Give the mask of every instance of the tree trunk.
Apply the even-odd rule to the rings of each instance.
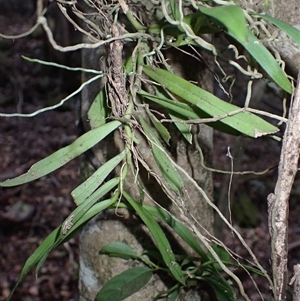
[[[85,226],[80,235],[80,277],[79,281],[80,301],[92,301],[102,286],[115,275],[137,264],[133,261],[127,261],[117,258],[111,258],[105,255],[99,255],[99,250],[105,245],[114,241],[124,241],[139,253],[145,248],[153,245],[146,228],[142,225],[140,220],[124,210],[117,215],[113,209],[97,216]],[[170,156],[195,179],[212,200],[213,191],[212,174],[202,167],[199,153],[194,145],[189,145],[175,130],[175,126],[169,126],[172,135],[169,152]],[[211,59],[207,59],[211,69],[209,71],[208,65],[201,64],[178,51],[167,51],[166,55],[170,59],[169,63],[177,74],[192,80],[198,81],[199,85],[205,89],[212,92],[213,88]],[[212,233],[213,225],[213,211],[200,194],[191,183],[186,182],[184,188],[189,196],[184,200],[186,210],[192,212],[194,216],[207,231]],[[94,160],[94,165],[103,163],[119,153],[123,146],[123,142],[118,133],[114,133],[93,150]],[[179,217],[180,213],[176,207],[166,196],[156,181],[149,177],[148,173],[141,167],[140,175],[149,194],[155,200],[174,214]],[[150,300],[161,291],[165,290],[168,284],[165,279],[160,278],[160,275],[154,275],[146,287],[126,300]],[[105,70],[105,63],[106,49],[103,47],[96,50],[82,50],[82,67]],[[212,129],[204,125],[194,130],[204,154],[206,163],[211,164],[212,144]],[[86,113],[89,106],[105,83],[105,79],[84,89],[82,93],[82,117],[87,131]],[[158,172],[153,159],[148,145],[142,136],[138,136],[139,142],[139,151],[147,162],[149,166]],[[137,187],[133,185],[134,181],[134,174],[126,178],[125,188],[138,200],[139,192]],[[196,291],[183,294],[180,300],[199,300],[200,297]],[[88,160],[84,159],[82,163],[82,173],[88,176],[93,168]],[[175,251],[180,254],[179,249],[189,252],[188,247],[179,241]],[[171,237],[178,241],[171,229],[166,229]],[[193,78],[184,76],[187,74],[194,74]],[[87,76],[83,74],[83,81],[87,81]],[[153,204],[149,198],[144,201]]]
[[[80,275],[79,284],[81,301],[92,301],[100,289],[110,278],[135,265],[135,262],[112,258],[105,255],[99,255],[99,251],[102,247],[110,242],[117,241],[125,242],[139,253],[146,247],[153,245],[146,228],[141,225],[140,221],[125,211],[121,215],[116,215],[114,211],[108,211],[95,218],[85,226],[80,237]],[[210,197],[212,197],[212,173],[202,167],[200,157],[194,146],[188,145],[174,130],[171,125],[172,139],[169,151],[175,161],[192,176]],[[183,58],[181,53],[169,49],[166,54],[173,71],[189,80],[197,81],[199,85],[208,91],[213,92],[213,80],[211,70],[212,61],[203,54],[208,65],[197,63],[188,57]],[[185,188],[189,196],[185,201],[186,210],[193,212],[195,217],[208,232],[212,233],[213,215],[211,209],[190,183],[186,183]],[[122,149],[123,141],[116,132],[93,150],[93,156],[89,160],[83,160],[83,174],[89,175],[93,168],[89,163],[93,161],[94,166],[105,162],[117,154]],[[298,0],[292,0],[287,4],[282,1],[276,0],[268,2],[274,4],[275,9],[266,12],[299,28],[299,9]],[[165,195],[153,178],[148,179],[148,173],[141,168],[140,174],[151,197],[179,217],[179,212]],[[106,48],[102,47],[95,50],[84,50],[82,54],[82,67],[105,70],[106,62]],[[127,299],[132,301],[139,300],[152,300],[157,293],[165,289],[168,284],[159,275],[155,275],[144,289]],[[300,55],[296,48],[289,47],[275,40],[275,46],[288,64],[292,74],[296,75],[300,67]],[[83,90],[82,97],[82,115],[83,121],[88,131],[86,113],[89,106],[105,83],[105,78],[98,83],[94,83]],[[199,143],[204,153],[206,164],[210,165],[212,158],[212,130],[205,126],[201,126],[198,135]],[[138,137],[140,141],[139,150],[143,155],[149,166],[155,169],[155,165],[148,146],[142,137]],[[126,189],[138,199],[139,191],[134,185],[134,174],[127,178]],[[243,1],[247,6],[258,12],[264,11],[264,1]],[[140,2],[132,1],[138,3],[135,11],[145,11],[151,15],[148,5],[151,1]],[[181,300],[201,300],[196,292],[186,293],[181,296]],[[183,244],[178,244],[177,249],[187,249]],[[103,26],[103,20],[100,15],[99,24]],[[165,229],[172,236],[170,229]],[[82,80],[87,81],[86,74]],[[190,78],[190,74],[194,74],[194,78]],[[150,199],[145,201],[151,203]]]
[[[268,196],[269,208],[269,220],[271,239],[271,250],[272,266],[274,293],[273,297],[275,301],[282,301],[287,299],[286,293],[288,280],[288,227],[289,205],[289,196],[296,172],[296,167],[289,163],[284,162],[285,158],[296,158],[297,150],[297,145],[293,150],[289,144],[287,148],[286,144],[289,136],[293,134],[292,142],[297,140],[297,131],[288,129],[293,127],[298,128],[297,123],[292,117],[298,114],[292,111],[297,101],[295,98],[293,104],[291,104],[289,120],[287,123],[286,131],[283,139],[281,155],[278,171],[278,178],[274,192]],[[278,36],[278,39],[274,39],[273,46],[279,53],[286,64],[289,75],[292,75],[296,81],[300,68],[300,55],[299,46],[288,37],[285,33],[281,32]],[[300,8],[298,0],[292,0],[288,2],[289,3],[279,0],[270,1],[270,6],[267,11],[268,14],[293,26],[300,29],[300,23],[299,18]],[[263,11],[263,1],[256,1],[255,7],[258,12]],[[294,292],[297,292],[297,277],[296,279]],[[269,32],[273,33],[276,29],[271,27]],[[295,164],[298,160],[297,158]],[[284,170],[290,168],[286,171]]]

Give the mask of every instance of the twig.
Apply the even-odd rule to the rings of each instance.
[[[257,258],[240,234],[230,223],[224,216],[219,209],[209,197],[206,193],[198,184],[187,172],[186,170],[176,163],[174,161],[164,149],[154,141],[150,139],[150,137],[146,136],[150,143],[157,146],[161,151],[163,151],[167,158],[171,161],[175,168],[181,172],[194,186],[198,190],[205,200],[216,212],[224,222],[235,234],[239,240],[246,249],[250,255],[257,268],[259,268],[270,284],[272,286],[272,282],[266,271],[259,262]],[[182,212],[181,216],[184,220],[184,224],[187,224],[192,230],[204,245],[211,253],[214,258],[220,265],[225,273],[226,273],[235,280],[242,295],[246,300],[250,301],[244,290],[243,286],[241,282],[236,275],[229,270],[215,253],[212,248],[207,241],[207,238],[203,236],[192,221],[188,219],[187,215]],[[176,200],[168,188],[167,189],[159,177],[160,176],[156,176],[146,164],[144,160],[140,161],[149,173],[155,178],[162,187],[172,201],[178,206],[179,210],[183,210],[185,206],[180,204],[180,201]],[[199,221],[192,215],[194,214],[189,213],[192,218],[197,225],[200,225]]]
[[[185,120],[181,120],[175,119],[177,120],[167,119],[161,119],[161,122],[168,122],[172,123],[177,122],[175,123],[190,124],[202,124],[213,123],[232,116],[245,112],[249,112],[254,113],[276,119],[282,122],[286,122],[287,120],[286,118],[267,112],[247,107],[242,107],[244,108],[239,108],[230,112],[219,115],[209,118],[193,119]],[[266,133],[269,134],[271,133]]]
[[[83,83],[79,88],[65,98],[63,99],[58,103],[52,106],[46,107],[38,110],[32,113],[27,114],[15,113],[0,113],[0,117],[33,117],[41,113],[48,111],[53,110],[61,106],[68,100],[80,92],[85,86],[98,79],[104,76],[102,75],[104,74],[100,74]]]
[[[22,55],[22,58],[30,62],[42,64],[47,66],[51,66],[64,69],[71,71],[79,71],[96,74],[103,74],[103,71],[101,71],[93,69],[88,69],[80,67],[71,67],[64,65],[52,62],[44,61],[45,60],[33,59]]]
[[[276,301],[283,301],[286,297],[287,273],[287,259],[288,247],[287,243],[288,229],[288,221],[289,199],[291,190],[298,167],[300,140],[300,71],[294,96],[291,103],[289,118],[284,136],[278,173],[278,177],[274,194],[272,193],[268,196],[269,214],[269,229],[271,237],[272,265],[274,288],[274,297]]]
[[[33,32],[38,28],[40,24],[37,22],[35,25],[26,32],[18,35],[7,35],[0,33],[0,37],[7,39],[17,39],[25,37],[29,35]]]
[[[58,3],[57,4],[58,6],[61,11],[66,19],[73,25],[75,29],[81,32],[87,36],[90,40],[94,42],[98,42],[98,39],[94,37],[88,32],[86,31],[82,28],[68,15],[67,10],[62,4]]]
[[[271,285],[272,284],[271,280],[266,271],[258,261],[258,259],[242,237],[240,233],[234,228],[224,216],[219,209],[214,203],[207,195],[205,192],[189,174],[180,166],[174,162],[173,162],[175,167],[186,176],[186,178],[190,180],[194,186],[201,194],[207,203],[215,210],[218,215],[228,227],[231,230],[235,233],[239,240],[248,252],[250,255],[257,268],[259,268],[270,284]],[[197,219],[191,214],[195,221],[197,221]],[[165,154],[170,158],[166,153]]]
[[[37,14],[38,18],[36,22],[27,32],[17,35],[7,35],[0,33],[0,37],[7,39],[17,39],[25,37],[29,35],[35,31],[39,26],[40,25],[39,18],[39,17],[44,15],[46,13],[47,9],[43,9],[42,4],[39,0],[37,3]]]
[[[59,51],[64,52],[79,50],[84,48],[91,49],[97,48],[103,45],[105,45],[117,40],[136,39],[143,37],[146,39],[154,40],[152,39],[154,38],[150,35],[145,33],[125,33],[124,35],[116,37],[111,37],[105,40],[102,40],[98,42],[90,44],[91,43],[81,43],[71,46],[67,46],[65,47],[58,45],[54,39],[52,32],[49,26],[48,27],[47,19],[42,16],[38,18],[38,23],[42,25],[47,35],[49,41],[53,48]]]

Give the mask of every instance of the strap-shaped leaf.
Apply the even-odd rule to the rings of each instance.
[[[245,42],[247,41],[248,33],[247,26],[243,11],[239,6],[230,5],[228,6],[221,6],[208,8],[206,7],[199,7],[199,10],[205,15],[211,18],[226,27],[226,30],[230,35],[238,37],[239,40]]]
[[[112,171],[122,160],[125,156],[127,151],[123,151],[118,155],[114,157],[104,164],[85,181],[72,191],[71,194],[76,204],[79,205],[94,192],[96,188],[100,186],[106,178]]]
[[[167,298],[169,298],[166,300],[170,301],[174,301],[178,300],[177,297],[179,296],[179,292],[180,290],[177,286],[177,289],[175,289],[169,293]]]
[[[240,7],[236,6],[218,6],[220,7],[208,8],[199,8],[200,11],[207,16],[220,23],[224,26],[227,33],[241,44],[253,57],[268,74],[277,85],[287,92],[291,94],[292,90],[291,84],[283,71],[280,67],[275,59],[263,44],[252,33],[247,27],[246,21],[244,16],[243,11]],[[292,31],[293,36],[297,32]],[[290,28],[288,32],[291,32]]]
[[[59,244],[65,241],[76,232],[78,228],[88,221],[100,212],[106,209],[113,204],[116,200],[109,199],[96,204],[91,208],[87,211],[85,213],[77,224],[72,227],[66,235],[63,240],[59,240],[61,230],[61,226],[58,227],[48,235],[45,239],[37,248],[33,253],[27,260],[20,274],[16,284],[11,293],[7,301],[9,301],[12,295],[16,288],[31,268],[36,265],[40,262],[44,262],[46,258],[53,248]]]
[[[151,94],[141,90],[139,94],[148,99],[162,106],[167,109],[168,113],[171,115],[175,114],[178,119],[186,120],[193,119],[197,119],[206,118],[210,116],[201,110],[201,109],[195,106],[191,106],[187,104],[173,99],[167,98],[159,93],[159,96],[155,96]],[[223,123],[219,122],[206,123],[215,129],[233,135],[240,135],[239,131]]]
[[[184,79],[168,71],[159,68],[144,66],[144,73],[167,89],[171,92],[180,97],[189,103],[198,107],[202,111],[210,116],[216,117],[217,116],[224,116],[238,110],[240,108],[220,99],[214,95],[206,91]],[[256,138],[264,135],[276,133],[279,130],[274,126],[261,118],[251,113],[243,111],[234,115],[225,117],[219,120],[219,122],[223,123],[232,128],[235,129],[248,136]]]
[[[166,265],[176,280],[185,285],[185,281],[183,273],[179,265],[176,261],[175,256],[172,250],[168,240],[166,236],[163,231],[159,225],[147,210],[134,200],[132,199],[130,195],[125,192],[123,194],[126,199],[136,212],[145,224],[149,230],[154,240],[156,245],[159,250]]]
[[[64,225],[61,232],[61,237],[64,238],[66,234],[68,234],[71,228],[72,229],[78,223],[89,209],[97,202],[109,192],[117,185],[118,185],[120,181],[119,177],[112,179],[105,183],[100,187],[92,194],[82,203],[77,207],[73,210],[73,211],[65,220]],[[71,227],[68,227],[69,223],[66,222],[71,221],[72,225]]]
[[[171,9],[171,12],[173,19],[177,21],[178,20],[180,20],[180,13],[178,7],[178,5],[175,0],[169,0],[169,4]]]
[[[182,195],[182,189],[184,184],[182,179],[172,162],[166,155],[163,150],[155,145],[152,145],[152,153],[157,164],[161,172],[169,187],[175,192],[180,195]]]
[[[113,242],[108,244],[101,248],[101,249],[99,252],[99,254],[106,254],[112,257],[116,257],[126,259],[124,260],[132,259],[136,259],[141,257],[127,244],[122,242],[116,241],[118,242]]]
[[[71,227],[64,236],[61,232],[59,238],[60,239],[57,245],[69,240],[84,224],[90,220],[96,215],[106,209],[110,207],[116,202],[116,197],[109,198],[111,199],[93,203],[91,207],[85,207],[83,211],[83,215],[78,219],[74,218],[72,227]],[[95,194],[95,199],[99,199],[100,195],[100,199],[120,183],[120,178],[115,178],[110,180],[101,187]],[[64,223],[60,227],[61,231],[62,230]],[[69,217],[73,215],[71,214]]]
[[[61,167],[72,160],[92,147],[104,138],[110,133],[122,124],[118,121],[112,121],[102,126],[92,130],[84,134],[78,138],[71,144],[57,151],[45,158],[34,164],[28,171],[28,172],[13,179],[9,179],[5,181],[0,183],[0,186],[5,187],[9,187],[19,185],[35,180],[48,174]]]
[[[260,65],[267,73],[275,83],[285,91],[291,94],[292,92],[292,87],[290,82],[285,74],[275,59],[272,55],[268,50],[256,36],[249,30],[248,37],[248,42],[244,43],[234,36],[231,36],[234,38],[243,45],[243,46],[252,56]]]
[[[197,11],[197,12],[189,14],[184,17],[184,23],[188,24],[192,29],[195,34],[213,34],[220,31],[220,28],[217,27],[213,25],[209,19],[203,14],[199,11]]]
[[[186,124],[178,122],[174,122],[174,123],[177,128],[181,133],[186,140],[187,140],[189,144],[192,144],[192,137],[193,137],[191,133],[191,126],[190,124]],[[174,113],[170,112],[168,112],[168,114],[173,121],[181,121],[182,119],[177,117]]]
[[[212,278],[211,276],[204,279],[212,286],[215,293],[218,298],[218,300],[227,301],[236,301],[235,295],[232,287],[229,282],[220,281],[219,279]]]
[[[125,299],[137,292],[148,283],[151,278],[153,272],[150,268],[143,266],[144,267],[135,267],[127,270],[109,280],[101,289],[98,293],[95,300],[98,301],[120,301]]]
[[[105,96],[105,91],[103,88],[102,91],[101,89],[91,105],[87,113],[90,125],[92,129],[96,128],[105,124],[106,122],[106,118],[108,117],[109,113],[109,108],[108,108]]]
[[[191,144],[192,142],[191,125],[178,122],[174,122],[174,123],[177,128],[188,142]],[[180,115],[176,114],[176,111],[174,114],[174,111],[170,110],[164,106],[162,107],[165,107],[167,111],[170,118],[175,121],[176,120],[185,120],[189,118],[184,118],[178,116]],[[170,100],[174,105],[174,101],[176,101],[177,103],[181,103],[180,102],[166,98],[169,97],[162,92],[166,92],[164,91],[160,91],[160,89],[154,87],[155,91],[155,93],[157,96],[167,100],[167,101]],[[176,109],[176,104],[175,107]]]
[[[300,30],[293,26],[280,20],[265,14],[251,14],[251,16],[263,19],[268,21],[283,31],[291,38],[300,46]]]
[[[81,222],[83,217],[90,208],[110,191],[120,182],[119,178],[114,178],[103,185],[98,189],[83,203],[74,210],[65,220],[61,227],[61,230],[59,234],[56,238],[56,242],[44,255],[39,261],[37,265],[36,271],[36,275],[38,274],[39,270],[43,264],[47,257],[49,252],[53,249],[64,241],[65,241],[67,237],[73,232],[79,228],[82,224]]]
[[[144,205],[143,206],[153,217],[157,218],[166,223],[192,248],[196,253],[198,253],[201,258],[202,263],[210,260],[210,258],[199,244],[188,228],[186,227],[175,219],[166,211],[156,206]]]
[[[182,195],[182,191],[184,183],[180,175],[172,162],[166,155],[162,149],[163,147],[158,139],[142,117],[139,115],[139,120],[146,135],[148,140],[152,147],[152,153],[157,164],[165,180],[170,188],[178,194]]]
[[[157,119],[155,115],[151,113],[149,109],[146,106],[146,111],[148,116],[150,119],[152,123],[156,129],[161,138],[163,139],[165,143],[169,145],[169,141],[171,137],[170,138],[170,134],[164,125]]]

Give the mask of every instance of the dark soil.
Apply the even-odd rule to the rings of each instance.
[[[31,183],[11,188],[1,188],[0,211],[0,243],[0,300],[5,300],[15,284],[24,264],[27,259],[48,234],[63,222],[75,206],[69,193],[79,184],[79,159],[75,159],[60,169]],[[62,63],[66,59],[57,53],[49,50],[49,46],[41,29],[36,35],[14,40],[0,40],[1,75],[0,90],[0,113],[31,113],[41,108],[55,104],[65,97],[72,91],[77,89],[80,83],[80,74],[68,73],[52,67],[48,67],[25,61],[20,55]],[[14,177],[27,171],[32,164],[74,141],[77,135],[77,130],[75,125],[76,113],[76,104],[79,100],[78,96],[70,100],[60,109],[44,113],[32,118],[0,118],[0,180]],[[78,238],[75,237],[51,253],[39,272],[39,277],[35,281],[34,270],[29,273],[18,287],[12,299],[16,301],[78,300],[77,286],[78,270]],[[13,13],[7,8],[5,15],[1,15],[1,33],[10,34],[19,34],[29,30],[35,18]],[[80,64],[79,52],[72,66]]]
[[[62,223],[75,206],[69,193],[79,184],[79,169],[80,159],[75,159],[60,169],[38,180],[24,185],[11,188],[1,188],[0,209],[0,301],[5,300],[15,284],[26,260],[49,233]],[[9,40],[0,39],[0,113],[31,113],[41,108],[56,103],[78,87],[80,83],[80,74],[75,75],[52,68],[24,61],[21,55],[48,60],[66,61],[66,57],[51,51],[43,33],[21,39]],[[280,144],[276,142],[246,139],[239,144],[235,143],[235,138],[220,134],[215,134],[214,168],[230,169],[230,160],[226,155],[228,145],[235,154],[234,164],[239,159],[239,169],[260,171],[273,166],[276,168],[262,177],[254,176],[234,177],[233,202],[238,203],[249,196],[252,205],[250,215],[243,215],[249,208],[238,207],[233,213],[233,221],[266,270],[270,272],[270,240],[268,230],[266,196],[274,189]],[[76,117],[76,105],[79,97],[75,97],[58,110],[43,113],[33,118],[0,118],[0,180],[11,178],[27,171],[32,164],[76,140],[77,130],[75,125]],[[39,278],[35,280],[34,270],[29,273],[17,288],[12,300],[19,301],[78,300],[78,236],[51,253],[39,272]],[[298,176],[295,183],[290,203],[290,235],[289,280],[291,276],[292,266],[300,261],[300,226],[299,222],[300,208],[300,180]],[[19,34],[29,29],[34,19],[20,15],[14,15],[14,19],[8,13],[0,15],[1,21],[0,32],[8,34]],[[218,201],[227,200],[228,177],[216,173],[215,178],[215,196]],[[232,237],[231,231],[224,231],[226,244],[243,257],[249,260],[249,256]],[[252,282],[242,272],[239,276],[243,280],[252,301],[260,300]],[[258,279],[258,286],[266,298],[269,292],[268,283]],[[71,65],[80,65],[79,53],[72,56]]]

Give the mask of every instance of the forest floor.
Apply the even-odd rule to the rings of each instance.
[[[36,181],[23,185],[10,188],[0,188],[0,301],[5,301],[16,282],[26,260],[49,233],[62,223],[75,206],[69,193],[79,184],[79,157],[58,170]],[[270,240],[268,230],[266,196],[274,189],[280,146],[279,142],[245,139],[237,142],[235,137],[215,133],[214,164],[215,169],[230,169],[231,162],[226,153],[229,146],[241,170],[263,170],[270,167],[275,167],[272,171],[262,176],[249,175],[242,177],[233,177],[233,186],[234,194],[232,200],[236,204],[233,210],[233,223],[241,232],[250,247],[268,272],[270,271]],[[43,59],[55,59],[57,54],[48,50],[49,46],[41,34],[18,40],[0,40],[0,113],[31,113],[43,107],[57,103],[80,85],[80,74],[75,75],[70,73],[28,62],[22,59],[21,55]],[[60,109],[44,113],[32,118],[0,118],[0,181],[17,176],[27,171],[32,164],[75,140],[78,131],[75,125],[79,96],[72,99]],[[78,300],[78,235],[50,253],[36,280],[34,269],[22,280],[11,301],[48,301],[52,300],[73,301]],[[300,179],[298,175],[295,183],[290,201],[289,264],[289,272],[295,263],[300,262]],[[6,33],[15,34],[28,30],[30,26],[21,16],[15,17],[13,23],[9,16],[1,15],[0,32],[4,32],[4,23]],[[227,201],[228,184],[230,177],[215,173],[214,178],[215,199],[220,202]],[[225,237],[225,243],[244,259],[250,259],[249,255],[232,236],[230,231],[224,230],[220,236]],[[252,301],[261,300],[252,282],[246,276],[244,272],[238,275],[243,281]],[[258,286],[265,298],[269,294],[269,288],[267,282],[258,279]],[[75,62],[81,62],[77,57]]]

